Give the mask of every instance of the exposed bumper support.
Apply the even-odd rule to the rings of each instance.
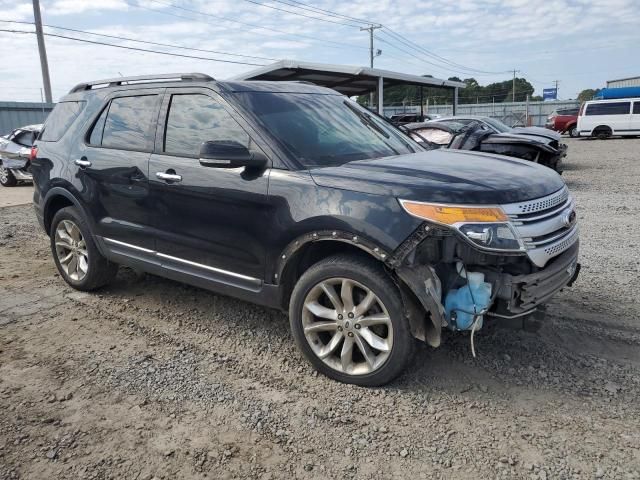
[[[543,269],[532,274],[514,276],[507,274],[499,274],[495,280],[498,284],[500,289],[498,298],[507,301],[507,309],[510,314],[517,314],[529,311],[549,300],[559,290],[566,286],[571,286],[578,276],[581,267],[578,261],[578,242],[573,247],[566,251]]]

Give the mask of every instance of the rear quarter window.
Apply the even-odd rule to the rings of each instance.
[[[634,101],[633,114],[640,114],[640,101],[636,101],[635,103]]]
[[[154,132],[155,126],[154,119],[157,115],[158,103],[158,94],[148,95],[115,97],[105,106],[91,128],[86,139],[91,146],[134,151],[151,151],[155,136]]]
[[[49,114],[38,140],[53,142],[59,141],[69,129],[75,120],[85,107],[86,102],[82,101],[72,101],[68,102],[61,102],[56,105],[53,111]]]
[[[604,115],[624,115],[630,113],[630,102],[611,102],[609,103],[595,103],[587,105],[585,116]]]

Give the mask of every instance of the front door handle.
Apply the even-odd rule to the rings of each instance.
[[[157,171],[156,176],[157,178],[170,182],[179,182],[182,180],[182,176],[174,173],[158,172]]]
[[[76,165],[82,168],[86,168],[91,166],[93,164],[85,158],[83,157],[84,158],[76,159],[74,162]]]

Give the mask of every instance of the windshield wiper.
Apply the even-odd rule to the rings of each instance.
[[[386,138],[390,138],[390,135],[374,122],[370,116],[365,113],[361,111],[355,106],[349,103],[351,102],[345,100],[343,103],[353,112],[356,114],[363,123],[382,135]]]

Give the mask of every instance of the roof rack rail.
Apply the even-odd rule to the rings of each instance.
[[[145,75],[141,76],[120,77],[109,79],[98,80],[90,82],[81,83],[73,87],[68,93],[71,93],[98,88],[102,88],[118,86],[129,84],[135,84],[174,81],[212,81],[215,79],[208,75],[200,73],[177,73],[175,74]]]

